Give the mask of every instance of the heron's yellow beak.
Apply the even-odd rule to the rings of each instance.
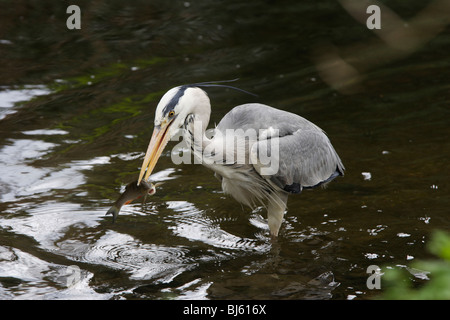
[[[155,127],[141,168],[139,177],[137,185],[139,185],[143,177],[144,177],[144,180],[147,180],[154,168],[161,154],[168,142],[170,137],[169,138],[168,130],[171,124],[172,123],[168,123],[168,124],[160,128],[161,129]],[[144,176],[145,172],[145,178]]]

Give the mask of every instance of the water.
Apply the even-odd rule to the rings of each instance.
[[[450,76],[448,54],[450,39],[447,27],[412,53],[374,62],[368,56],[357,87],[332,88],[316,66],[324,48],[338,48],[343,57],[357,57],[378,43],[375,36],[334,1],[308,2],[285,1],[277,6],[264,1],[188,2],[147,1],[95,3],[81,2],[82,30],[66,30],[65,3],[30,1],[27,7],[15,2],[2,8],[0,110],[0,299],[370,299],[383,291],[367,289],[367,266],[403,268],[413,261],[430,257],[425,248],[431,232],[437,228],[448,230],[449,189],[448,185]],[[138,201],[123,208],[116,224],[104,215],[125,185],[136,178],[153,128],[154,108],[165,91],[181,83],[240,78],[236,85],[259,95],[256,101],[300,114],[325,129],[346,166],[346,176],[331,183],[327,189],[308,191],[289,199],[289,210],[276,243],[271,242],[263,208],[250,211],[224,195],[211,172],[199,165],[174,165],[170,159],[171,145],[163,154],[151,179],[165,182],[145,205]],[[217,123],[232,106],[256,100],[252,97],[224,89],[210,89],[213,112],[210,124]],[[411,19],[425,7],[421,0],[389,4],[405,19]],[[427,278],[411,275],[412,282],[425,283]]]

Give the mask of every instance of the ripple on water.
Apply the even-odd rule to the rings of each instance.
[[[93,274],[87,271],[78,268],[79,272],[74,281],[68,283],[68,266],[58,264],[45,261],[19,249],[6,246],[0,246],[0,299],[47,299],[51,300],[60,299],[108,299],[112,295],[98,293],[88,284]]]
[[[153,279],[157,278],[166,281],[195,266],[197,262],[185,255],[190,251],[183,246],[168,246],[144,243],[130,235],[118,233],[108,229],[98,240],[67,234],[71,227],[78,226],[84,229],[97,227],[104,216],[104,211],[87,210],[75,203],[64,203],[51,201],[28,209],[25,203],[22,210],[27,214],[18,216],[13,215],[9,218],[0,220],[0,225],[17,234],[22,234],[34,238],[43,249],[64,255],[75,261],[82,261],[94,264],[99,264],[129,272],[131,279]],[[8,253],[2,253],[0,257],[6,257]]]
[[[137,280],[159,279],[161,281],[166,282],[171,280],[179,274],[196,266],[197,262],[193,259],[187,256],[189,251],[186,247],[178,246],[169,247],[164,245],[148,244],[144,243],[129,235],[109,230],[87,249],[83,251],[81,259],[87,262],[97,264],[101,264],[115,269],[124,270],[130,273],[130,279]]]
[[[216,248],[223,249],[233,249],[238,250],[243,253],[248,251],[262,253],[270,251],[270,244],[265,239],[261,240],[256,239],[244,238],[234,235],[222,229],[219,223],[210,218],[207,214],[196,208],[193,204],[186,201],[167,201],[168,209],[174,210],[174,214],[169,216],[166,220],[171,226],[169,228],[178,236],[186,238],[192,241],[198,241]]]
[[[86,160],[74,160],[60,168],[39,168],[33,165],[33,161],[42,158],[54,148],[56,144],[39,140],[23,139],[12,140],[0,150],[0,164],[8,170],[2,170],[0,177],[0,200],[4,202],[13,202],[24,197],[40,196],[44,193],[50,193],[55,190],[62,189],[66,190],[73,189],[85,183],[86,177],[81,171],[90,170],[96,165],[109,164],[110,158],[106,156],[98,157]],[[55,133],[54,130],[35,130],[34,133],[38,131],[42,134],[60,134],[60,132]]]
[[[87,227],[95,227],[103,217],[98,211],[92,210],[87,210],[80,205],[75,203],[69,203],[53,201],[49,201],[45,203],[30,205],[25,203],[21,205],[19,211],[25,214],[18,214],[17,206],[9,218],[4,219],[0,219],[0,226],[5,227],[17,234],[22,234],[30,237],[36,240],[44,249],[51,250],[55,250],[55,242],[64,236],[69,227],[77,224],[81,224]]]
[[[15,113],[14,107],[16,103],[24,101],[29,101],[35,96],[51,94],[51,90],[44,85],[24,85],[23,87],[19,88],[3,86],[0,86],[0,120],[4,118],[9,114]]]

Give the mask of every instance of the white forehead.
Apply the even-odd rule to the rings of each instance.
[[[163,109],[171,102],[179,91],[180,89],[180,87],[174,87],[165,93],[159,102],[157,106],[156,112],[157,114],[161,114]]]
[[[209,100],[205,92],[201,89],[197,87],[192,87],[185,85],[183,86],[175,87],[166,92],[158,104],[157,109],[156,107],[155,123],[165,117],[172,109],[177,113],[180,111],[178,106],[184,105],[189,106],[195,104],[199,100],[205,97]]]

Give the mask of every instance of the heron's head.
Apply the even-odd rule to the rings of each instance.
[[[206,93],[201,89],[193,85],[183,85],[169,90],[161,99],[156,109],[154,124],[154,130],[143,162],[138,181],[138,186],[143,177],[146,181],[151,173],[165,147],[170,139],[177,134],[180,129],[185,127],[186,123],[196,118],[202,122],[204,131],[208,123],[211,110],[210,107],[210,101]]]

